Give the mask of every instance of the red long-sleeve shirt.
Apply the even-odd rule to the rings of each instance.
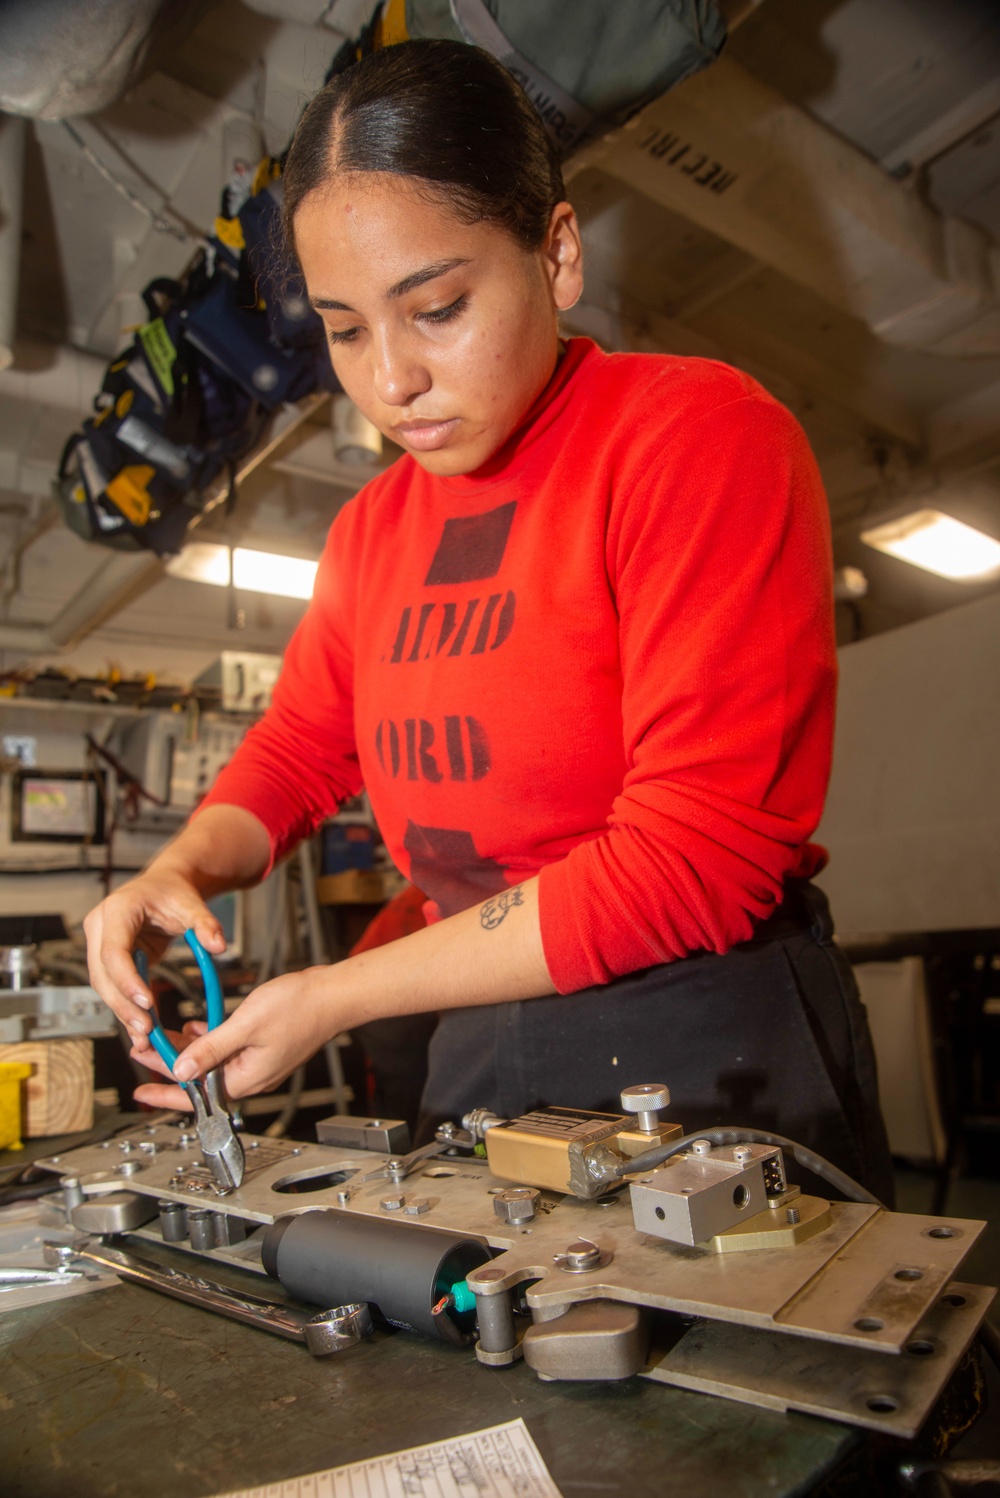
[[[433,477],[406,456],[365,487],[335,518],[320,566],[313,601],[289,646],[272,707],[221,775],[206,802],[240,804],[264,822],[278,858],[364,783],[392,858],[447,916],[538,873],[542,940],[553,983],[564,993],[700,950],[723,951],[750,935],[755,921],[773,910],[785,878],[815,873],[824,855],[806,841],[819,820],[829,771],[835,680],[827,510],[818,473],[801,430],[788,412],[742,372],[708,361],[665,356],[607,355],[580,338],[571,341],[550,383],[515,434],[481,470],[456,478]]]

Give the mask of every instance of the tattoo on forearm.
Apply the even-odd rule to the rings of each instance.
[[[512,907],[524,905],[522,886],[517,886],[489,900],[481,907],[480,914],[481,926],[487,930],[493,930],[501,924]]]

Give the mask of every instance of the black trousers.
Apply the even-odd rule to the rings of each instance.
[[[778,1132],[828,1158],[891,1207],[893,1196],[891,1161],[878,1101],[875,1062],[866,1016],[850,966],[835,944],[827,900],[819,889],[798,880],[788,887],[782,906],[749,941],[723,955],[699,954],[572,994],[444,1012],[430,1045],[428,1078],[422,1099],[420,1139],[428,1139],[438,1123],[482,1105],[510,1118],[545,1103],[620,1112],[619,1093],[622,1087],[643,1082],[666,1083],[672,1092],[668,1117],[690,1131],[715,1125],[749,1126]],[[789,1158],[789,1176],[807,1191],[823,1194],[823,1185]]]

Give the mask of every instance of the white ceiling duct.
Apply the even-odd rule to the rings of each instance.
[[[1000,249],[987,232],[963,220],[942,217],[852,144],[725,57],[646,108],[624,128],[585,148],[570,162],[570,178],[591,166],[620,180],[860,319],[881,339],[901,347],[957,356],[1000,354]]]
[[[90,413],[93,400],[101,387],[106,368],[106,360],[66,345],[52,345],[32,340],[19,339],[14,350],[14,367],[0,367],[0,396],[64,410],[77,414]]]
[[[0,7],[0,110],[41,119],[61,119],[95,112],[116,101],[179,42],[207,8],[206,0],[85,0],[5,0]]]

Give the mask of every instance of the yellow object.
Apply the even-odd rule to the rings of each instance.
[[[128,412],[134,400],[134,392],[130,389],[126,389],[121,394],[115,404],[115,410],[116,414],[119,418],[123,418]]]
[[[214,233],[219,240],[237,253],[245,248],[245,239],[241,222],[238,218],[226,218],[219,216],[214,220]]]
[[[23,1147],[21,1137],[22,1111],[20,1083],[29,1077],[32,1069],[28,1063],[0,1062],[0,1148],[19,1151]]]
[[[275,158],[266,155],[258,164],[253,179],[251,189],[251,195],[255,195],[264,189],[273,181],[280,177],[281,173],[280,162]]]
[[[148,492],[148,485],[155,475],[155,468],[140,464],[126,466],[106,485],[106,494],[133,525],[144,526],[150,517],[151,498]]]
[[[388,0],[377,23],[375,42],[376,50],[404,42],[410,38],[406,20],[406,0]]]

